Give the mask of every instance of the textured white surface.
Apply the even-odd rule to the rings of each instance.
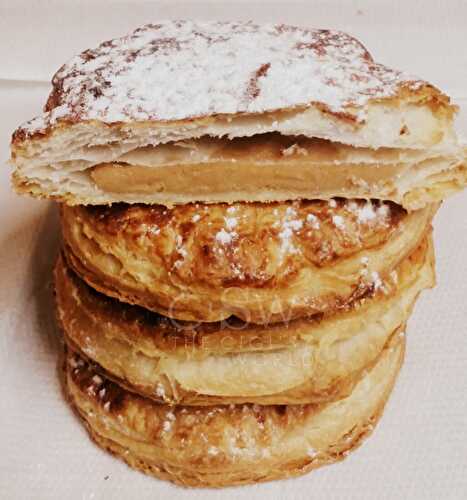
[[[334,113],[357,113],[358,120],[364,120],[370,100],[396,97],[401,89],[418,90],[425,82],[374,62],[367,50],[355,39],[343,32],[300,28],[281,24],[256,24],[252,22],[202,22],[169,20],[156,24],[147,24],[122,37],[106,41],[97,47],[92,47],[70,59],[53,77],[55,95],[52,110],[24,125],[25,130],[32,133],[43,130],[60,119],[77,120],[93,119],[107,122],[155,120],[175,120],[219,114],[263,112],[318,103]]]
[[[50,272],[58,241],[56,214],[52,204],[15,196],[10,190],[7,167],[1,170],[0,199],[0,361],[2,372],[0,387],[0,497],[7,499],[105,499],[109,498],[236,499],[280,498],[320,500],[463,499],[467,492],[467,427],[464,422],[467,411],[467,192],[452,198],[443,205],[435,222],[438,286],[423,295],[409,324],[406,363],[382,420],[371,438],[356,452],[340,464],[322,469],[302,478],[249,487],[217,491],[183,490],[136,473],[94,446],[62,398],[56,372],[57,346],[50,303]],[[220,7],[218,3],[210,10],[185,6],[181,9],[186,17],[197,12],[199,16],[225,17],[259,16],[258,20],[297,22],[304,24],[345,28],[359,36],[379,58],[382,51],[390,57],[382,60],[414,72],[445,86],[465,109],[467,105],[466,85],[461,72],[467,69],[467,53],[452,43],[457,29],[467,17],[467,7],[430,2],[397,3],[389,15],[387,2],[372,2],[385,5],[379,12],[367,2],[342,2],[341,10],[330,1],[327,16],[292,2],[286,8],[272,5],[267,9]],[[115,2],[115,7],[104,14],[103,8],[95,8],[89,22],[64,26],[62,19],[74,19],[65,11],[31,12],[28,31],[1,16],[9,31],[2,30],[2,43],[17,39],[15,64],[2,64],[2,72],[11,71],[11,77],[43,66],[36,58],[44,46],[50,51],[41,57],[45,67],[53,60],[52,70],[69,54],[91,43],[56,37],[67,32],[83,36],[101,23],[101,35],[91,41],[118,34],[148,20],[136,7],[123,6],[129,2]],[[0,89],[0,160],[7,159],[9,134],[19,123],[38,113],[48,91],[48,86],[27,84],[1,84]],[[163,17],[180,17],[180,3],[172,2],[173,7],[162,4]],[[416,36],[424,33],[428,49],[426,54]],[[351,6],[364,14],[345,17]],[[467,117],[464,111],[459,124],[467,132]],[[34,44],[25,49],[34,31]],[[420,9],[419,18],[412,11],[416,5]],[[350,23],[359,20],[353,30]]]
[[[119,36],[143,24],[163,19],[238,20],[279,23],[343,30],[363,41],[377,61],[422,77],[434,83],[454,97],[467,96],[467,66],[462,50],[465,45],[466,0],[413,0],[409,1],[395,0],[289,0],[285,1],[255,0],[237,0],[233,3],[222,0],[159,1],[139,0],[37,0],[33,3],[29,0],[4,1],[0,5],[0,32],[2,36],[0,47],[0,78],[48,81],[56,70],[73,55],[104,40]]]

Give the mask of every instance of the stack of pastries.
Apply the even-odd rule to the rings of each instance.
[[[226,486],[290,477],[343,458],[369,434],[380,417],[403,361],[405,327],[419,292],[435,285],[431,223],[442,199],[467,184],[466,157],[453,129],[455,108],[444,94],[428,83],[376,63],[358,40],[339,32],[245,22],[167,22],[141,27],[128,36],[104,43],[73,58],[58,71],[43,114],[18,128],[12,138],[13,183],[18,192],[59,201],[63,246],[54,271],[57,317],[65,342],[64,378],[68,397],[96,443],[146,473],[189,486]]]

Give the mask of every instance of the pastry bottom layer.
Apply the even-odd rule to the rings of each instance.
[[[159,404],[128,391],[100,375],[94,366],[70,351],[66,356],[66,387],[70,400],[85,423],[91,437],[98,445],[123,459],[130,466],[153,476],[186,486],[219,487],[252,483],[296,476],[343,458],[361,442],[373,429],[391,392],[403,359],[405,341],[403,336],[397,336],[385,349],[378,360],[358,383],[346,398],[330,403],[318,405],[265,406],[245,405],[216,406],[199,408]]]

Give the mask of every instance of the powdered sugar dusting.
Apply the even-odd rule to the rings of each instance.
[[[390,209],[387,204],[381,203],[378,205],[369,201],[363,205],[359,205],[353,201],[348,204],[349,210],[357,215],[357,219],[360,224],[370,224],[383,223],[389,218],[390,214]]]
[[[168,411],[165,416],[165,420],[162,423],[162,429],[164,433],[169,433],[172,429],[173,423],[174,423],[176,419],[175,415],[172,411]]]
[[[226,227],[230,230],[237,226],[237,219],[234,217],[227,217],[223,220],[225,220]]]
[[[175,268],[176,267],[180,267],[182,266],[184,261],[187,257],[188,253],[186,249],[183,245],[183,239],[181,235],[177,235],[175,242],[176,246],[177,254],[178,252],[179,257],[174,263]]]
[[[151,120],[175,120],[217,114],[269,111],[288,107],[320,103],[333,113],[352,112],[357,119],[364,120],[369,100],[394,96],[402,86],[413,89],[419,88],[423,82],[373,62],[371,56],[357,40],[344,33],[327,30],[306,29],[282,25],[257,25],[251,22],[213,22],[167,21],[162,23],[143,26],[125,37],[106,42],[73,58],[58,71],[53,80],[54,89],[46,106],[46,113],[21,127],[27,134],[43,130],[62,118],[73,121],[95,119],[106,123]]]
[[[316,230],[320,228],[320,224],[319,220],[317,216],[313,214],[308,214],[306,218],[307,223],[314,229],[316,229]]]
[[[333,224],[339,229],[341,230],[345,230],[345,224],[344,219],[343,217],[339,215],[336,215],[332,217]]]
[[[235,234],[232,233],[227,231],[223,228],[221,230],[217,232],[216,237],[216,241],[220,243],[221,244],[226,245],[231,243],[235,235]]]
[[[166,397],[164,386],[160,383],[158,383],[156,387],[156,395],[160,398],[165,399],[165,395]]]
[[[282,228],[278,235],[281,241],[281,247],[280,249],[282,257],[287,254],[293,254],[298,253],[298,249],[296,247],[293,242],[293,237],[294,233],[302,228],[303,224],[302,220],[296,218],[297,214],[296,210],[292,207],[288,207],[285,214],[285,219],[282,223]]]
[[[376,217],[376,213],[373,204],[369,203],[367,203],[359,210],[358,215],[358,219],[360,223],[368,222],[372,220]]]
[[[374,285],[375,290],[378,290],[382,288],[383,287],[383,283],[380,276],[378,272],[374,271],[371,274],[372,281]]]

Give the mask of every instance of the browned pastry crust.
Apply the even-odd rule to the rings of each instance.
[[[378,361],[357,385],[349,396],[339,401],[320,405],[262,406],[255,405],[219,406],[200,408],[161,405],[126,391],[103,377],[90,365],[74,353],[68,354],[66,366],[66,386],[70,400],[85,423],[91,437],[98,445],[123,459],[132,467],[159,478],[169,480],[184,486],[218,487],[251,483],[296,476],[343,458],[361,442],[362,438],[370,433],[380,416],[394,383],[403,358],[404,339],[399,338],[383,352]]]
[[[106,297],[87,286],[66,266],[63,258],[59,258],[55,270],[57,316],[67,343],[74,350],[102,366],[105,375],[131,390],[158,401],[173,404],[204,405],[238,403],[279,404],[315,403],[342,398],[349,393],[364,371],[379,355],[391,337],[402,332],[419,292],[425,288],[434,285],[434,261],[431,243],[424,242],[410,257],[405,260],[381,288],[335,315],[266,326],[246,324],[234,318],[227,322],[195,324],[170,320],[135,306],[127,305]]]
[[[409,214],[395,204],[357,201],[331,200],[331,202],[303,202],[270,204],[196,205],[178,206],[170,210],[160,206],[69,207],[62,204],[61,216],[66,258],[71,268],[95,289],[126,302],[140,305],[168,317],[192,321],[219,321],[234,315],[248,322],[263,324],[310,316],[319,312],[338,310],[376,286],[408,255],[417,247],[426,235],[437,206],[433,205]]]

